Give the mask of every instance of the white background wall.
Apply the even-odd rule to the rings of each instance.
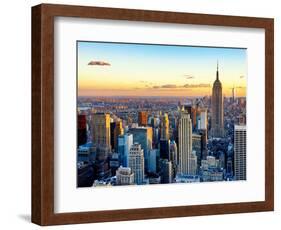
[[[0,76],[0,102],[1,107],[0,118],[0,142],[1,146],[0,157],[1,161],[0,168],[0,223],[1,229],[39,229],[36,225],[30,223],[31,165],[31,137],[31,112],[31,80],[31,35],[31,25],[30,7],[42,2],[35,0],[24,1],[20,0],[1,1],[0,14],[1,19],[0,46],[0,58],[1,63]],[[279,1],[269,0],[264,1],[258,0],[231,0],[154,0],[117,0],[113,1],[91,0],[79,0],[49,1],[44,2],[53,3],[89,5],[157,10],[192,12],[199,13],[222,14],[264,17],[275,17],[275,63],[280,63],[281,59],[281,19]],[[280,179],[280,150],[275,147],[275,188],[275,212],[242,214],[179,218],[154,220],[122,222],[60,226],[52,227],[52,229],[85,229],[104,229],[121,228],[125,229],[166,228],[178,228],[199,229],[203,228],[216,229],[258,228],[265,229],[272,229],[281,224]],[[280,117],[280,107],[281,89],[281,81],[279,77],[281,68],[276,64],[275,71],[275,118]],[[275,141],[280,140],[281,123],[275,119]]]

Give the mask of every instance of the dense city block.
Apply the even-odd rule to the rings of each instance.
[[[77,135],[77,187],[132,185],[139,185],[200,182],[246,180],[246,97],[238,97],[234,95],[227,97],[222,95],[222,85],[219,79],[219,71],[217,66],[216,78],[213,84],[211,96],[198,97],[124,96],[107,97],[103,96],[78,96]]]

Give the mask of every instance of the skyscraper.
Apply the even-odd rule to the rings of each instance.
[[[226,170],[227,174],[231,176],[232,178],[233,174],[233,162],[231,157],[228,157],[227,161],[227,165]]]
[[[235,125],[234,128],[234,173],[236,180],[246,180],[246,126],[244,125]]]
[[[168,140],[169,140],[169,121],[168,114],[166,113],[162,116],[161,121],[161,139]]]
[[[189,173],[187,174],[192,175],[196,175],[197,173],[198,164],[197,163],[197,158],[196,153],[197,152],[193,151],[192,152],[189,159]]]
[[[115,153],[110,154],[108,161],[109,159],[109,165],[111,170],[111,174],[112,176],[116,175],[116,172],[118,168],[120,165],[120,158],[118,153],[114,152]]]
[[[139,111],[138,116],[138,125],[141,126],[147,126],[148,120],[148,112],[146,111]]]
[[[199,130],[199,134],[201,135],[201,151],[202,153],[201,160],[204,159],[206,159],[207,155],[207,128],[206,130],[202,129],[203,130]]]
[[[171,141],[170,146],[170,151],[171,159],[173,170],[173,177],[175,177],[177,172],[178,165],[179,161],[178,163],[178,157],[179,159],[178,154],[177,145],[175,141],[173,141],[175,140]]]
[[[134,174],[131,169],[131,168],[124,167],[120,166],[116,172],[116,184],[119,185],[130,185],[134,184]]]
[[[199,158],[197,154],[197,161],[198,165],[200,165],[202,159],[206,159],[207,153],[207,140],[208,122],[208,112],[206,108],[200,108],[200,112],[197,127],[198,129],[198,133],[201,137],[201,158],[200,156]]]
[[[109,163],[109,150],[107,146],[103,145],[98,145],[100,146],[97,146],[95,151],[96,153],[94,168],[95,179],[96,178],[100,180],[101,179],[109,178],[107,177],[111,176],[111,171]]]
[[[146,171],[156,173],[157,169],[157,163],[159,159],[159,150],[157,149],[152,149],[149,154],[148,166],[148,170]]]
[[[190,172],[190,158],[192,151],[192,124],[190,116],[188,112],[186,111],[182,111],[180,115],[178,129],[179,149],[178,147],[179,153],[179,162],[178,173],[181,174],[189,174]]]
[[[79,114],[78,117],[78,140],[77,142],[78,146],[85,144],[87,141],[87,124],[86,115],[82,114]]]
[[[124,167],[128,167],[128,161],[129,153],[130,149],[133,144],[133,135],[131,134],[126,133],[126,134],[118,136],[118,145],[117,150],[119,154],[120,158],[120,164]]]
[[[92,133],[93,143],[96,149],[96,160],[94,165],[94,169],[95,177],[98,179],[102,179],[106,178],[110,176],[111,172],[108,162],[109,155],[111,147],[110,140],[110,116],[109,114],[101,113],[94,113],[92,116]]]
[[[93,144],[94,144],[97,146],[105,147],[109,149],[111,148],[110,139],[110,115],[106,113],[96,113],[92,115],[93,120],[92,129],[93,140]]]
[[[113,118],[112,121],[110,123],[110,138],[111,148],[115,150],[115,149],[118,147],[114,145],[115,141],[114,143],[114,132],[116,125],[116,121],[113,121]]]
[[[196,120],[197,112],[198,112],[196,106],[192,105],[192,103],[187,103],[183,105],[182,108],[184,110],[188,112],[192,122],[192,128],[194,129],[196,128],[197,118]]]
[[[162,183],[172,183],[173,175],[173,173],[172,162],[166,159],[160,159],[159,163],[160,165],[161,184]]]
[[[199,168],[201,163],[202,157],[202,136],[199,134],[197,134],[193,133],[192,136],[192,149],[195,154],[197,157],[197,165],[198,163],[197,167]]]
[[[162,159],[166,159],[171,160],[170,149],[170,140],[162,139],[161,139],[159,144],[160,154],[160,158]]]
[[[131,128],[129,131],[129,133],[133,134],[133,137],[134,143],[139,143],[144,152],[145,162],[145,167],[147,170],[148,166],[148,158],[149,152],[152,148],[152,127],[139,127],[137,128]]]
[[[207,130],[208,121],[207,110],[208,109],[202,108],[200,110],[198,123],[197,126],[198,130]]]
[[[212,93],[211,105],[212,109],[211,132],[211,136],[216,137],[223,137],[224,135],[224,126],[223,107],[223,102],[222,89],[222,85],[219,79],[219,74],[218,65],[217,63],[216,79],[213,84]]]
[[[196,119],[198,111],[197,112],[197,107],[193,105],[191,108],[191,114],[190,114],[192,122],[192,129],[195,130],[196,128],[197,123],[197,119]]]
[[[174,140],[170,142],[170,153],[172,162],[177,165],[178,163],[178,154],[177,145],[175,141]]]
[[[131,146],[131,147],[129,155],[129,166],[134,174],[134,183],[139,185],[144,183],[144,156],[143,149],[141,149],[141,145],[137,143],[136,143]]]
[[[157,148],[160,140],[159,132],[159,128],[153,128],[153,143],[152,141],[153,145],[153,148]]]
[[[122,126],[122,119],[121,121],[120,119],[116,121],[116,124],[114,130],[114,144],[115,148],[117,147],[118,143],[118,137],[119,135],[123,135],[124,134],[124,130]]]

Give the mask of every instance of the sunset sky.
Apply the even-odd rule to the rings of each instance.
[[[77,42],[78,94],[80,96],[203,96],[211,94],[212,85],[216,77],[216,68],[218,59],[220,78],[223,88],[223,93],[226,97],[231,95],[231,87],[235,87],[237,96],[246,96],[247,62],[247,49],[179,46],[110,43],[94,42]]]

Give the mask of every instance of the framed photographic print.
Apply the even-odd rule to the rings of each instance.
[[[43,225],[130,220],[265,211],[272,211],[274,206],[274,19],[125,9],[42,4],[32,8],[32,222]]]

